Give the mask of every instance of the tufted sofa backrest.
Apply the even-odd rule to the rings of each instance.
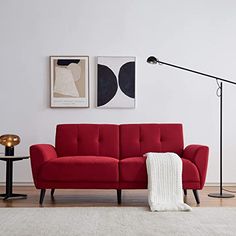
[[[66,156],[70,156],[83,155],[87,156],[91,155],[102,156],[106,156],[113,157],[119,159],[119,125],[105,124],[62,124],[57,126],[56,133],[56,145],[55,143],[57,153],[59,157]]]
[[[181,156],[183,151],[183,133],[181,124],[125,124],[120,126],[120,155],[121,159],[128,157],[135,157],[141,156],[147,152],[173,152]]]
[[[92,155],[113,157],[119,159],[130,157],[136,157],[141,156],[147,152],[174,152],[181,156],[183,151],[183,133],[181,124],[124,124],[120,125],[108,124],[63,124],[57,125],[56,136],[56,150],[59,157],[66,156],[72,156],[83,155],[87,156]]]

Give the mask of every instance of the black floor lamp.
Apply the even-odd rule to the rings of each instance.
[[[152,56],[151,56],[147,58],[147,62],[151,64],[157,64],[170,66],[175,68],[198,74],[204,76],[211,78],[216,80],[218,86],[217,93],[217,94],[220,98],[220,114],[219,112],[220,118],[220,192],[218,193],[212,193],[208,194],[208,196],[218,198],[231,198],[235,196],[233,194],[223,193],[222,178],[222,160],[223,156],[222,149],[222,116],[223,96],[223,84],[222,82],[230,83],[236,85],[236,82],[231,81],[207,74],[193,70],[182,67],[168,63],[158,60],[156,57]]]

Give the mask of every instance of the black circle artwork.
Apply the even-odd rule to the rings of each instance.
[[[98,78],[99,78],[97,86],[98,88],[97,105],[97,106],[101,106],[104,105],[110,101],[115,95],[117,91],[118,87],[117,80],[115,75],[112,70],[107,67],[108,66],[98,64]]]
[[[135,63],[133,62],[128,62],[121,66],[119,73],[119,86],[122,92],[126,95],[131,98],[135,98]]]

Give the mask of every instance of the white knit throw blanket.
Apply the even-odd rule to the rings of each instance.
[[[150,207],[151,211],[190,211],[192,208],[183,202],[182,177],[182,162],[180,158],[177,154],[173,153],[154,153],[150,152],[144,155],[147,156],[146,164],[147,168],[148,180],[148,200]]]

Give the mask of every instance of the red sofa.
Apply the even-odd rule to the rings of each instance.
[[[200,145],[190,145],[184,148],[183,139],[182,124],[124,124],[120,125],[108,124],[62,124],[57,126],[56,133],[56,142],[55,147],[48,144],[38,144],[30,146],[30,153],[32,170],[34,182],[37,189],[41,189],[40,198],[40,204],[42,204],[45,195],[46,189],[51,189],[52,198],[55,189],[116,189],[117,193],[118,203],[121,204],[121,189],[146,189],[147,185],[146,158],[142,155],[148,152],[172,152],[176,153],[181,157],[183,164],[183,172],[182,176],[184,193],[187,194],[187,189],[192,189],[197,202],[200,203],[197,190],[202,189],[204,185],[206,176],[208,161],[208,147]]]

